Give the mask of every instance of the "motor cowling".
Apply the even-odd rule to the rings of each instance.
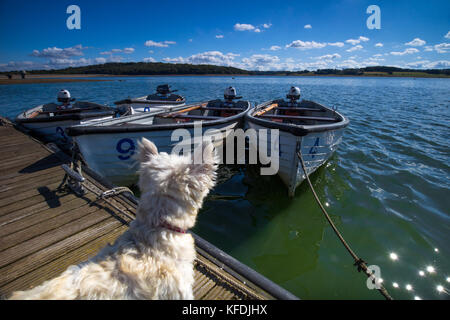
[[[238,97],[236,94],[236,89],[234,87],[230,86],[231,87],[226,88],[224,92],[224,97],[226,101],[232,101],[234,99],[239,99],[243,97]]]
[[[301,93],[300,88],[292,86],[289,91],[286,97],[292,101],[295,101],[300,99]]]
[[[164,84],[162,85],[158,85],[156,89],[157,93],[164,95],[166,95],[172,92],[174,92],[175,91],[171,91],[170,86],[168,84]]]
[[[70,92],[67,90],[62,89],[62,90],[59,91],[57,95],[57,101],[59,102],[66,103],[70,102],[71,98]]]

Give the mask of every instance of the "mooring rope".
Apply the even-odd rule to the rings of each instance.
[[[316,200],[325,217],[331,226],[337,236],[347,250],[355,261],[354,265],[357,266],[358,272],[363,271],[372,281],[375,284],[376,279],[370,271],[367,266],[365,261],[357,256],[347,243],[339,231],[336,227],[319,199],[309,178],[305,167],[300,148],[300,150],[296,153],[299,159],[305,176],[311,190]],[[393,300],[393,299],[381,283],[377,283],[376,286],[377,290],[384,296],[386,300]]]
[[[134,195],[133,191],[131,190],[127,187],[115,187],[115,188],[108,190],[105,191],[98,195],[98,198],[104,199],[108,197],[111,197],[116,196],[124,192],[128,192]]]
[[[72,149],[72,155],[69,168],[80,176],[84,180],[74,181],[74,177],[69,177],[67,171],[59,187],[60,189],[66,182],[70,189],[78,195],[83,195],[84,193],[83,187],[92,193],[97,197],[97,200],[102,200],[106,203],[131,220],[135,218],[131,216],[112,202],[108,200],[108,198],[117,196],[124,192],[128,192],[134,195],[134,193],[127,187],[116,187],[109,190],[103,191],[99,188],[93,184],[92,184],[97,190],[89,186],[89,183],[83,178],[82,171],[82,166],[78,163],[82,161],[81,160],[79,151],[77,146],[74,142]],[[124,222],[128,225],[130,223]]]

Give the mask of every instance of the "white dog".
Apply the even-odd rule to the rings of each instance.
[[[196,165],[191,157],[158,153],[157,147],[151,142],[143,138],[139,146],[139,154],[140,168],[139,185],[141,196],[136,218],[125,233],[117,239],[115,243],[102,249],[98,255],[79,265],[70,267],[58,277],[28,291],[18,291],[13,293],[10,299],[193,299],[194,270],[193,265],[196,254],[193,237],[184,231],[195,226],[197,214],[202,205],[203,200],[215,183],[217,163],[212,143],[205,143],[194,151],[195,159],[203,158],[202,163]]]

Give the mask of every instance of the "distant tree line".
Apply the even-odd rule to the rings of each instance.
[[[186,75],[190,74],[197,75],[215,74],[220,75],[300,75],[304,74],[317,75],[352,75],[357,76],[362,75],[366,72],[379,72],[391,74],[395,72],[425,73],[435,75],[445,75],[450,76],[450,69],[429,69],[425,70],[411,69],[407,69],[385,66],[377,66],[361,68],[337,69],[321,69],[314,71],[302,70],[304,71],[250,71],[232,67],[209,65],[175,64],[168,63],[152,62],[148,63],[142,62],[129,62],[127,63],[109,63],[77,67],[71,67],[63,69],[41,70],[32,70],[27,72],[30,74],[96,74],[121,75]],[[15,73],[20,73],[20,71],[0,72],[5,75]]]

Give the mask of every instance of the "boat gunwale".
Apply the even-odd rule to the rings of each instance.
[[[77,136],[93,134],[118,133],[147,132],[145,131],[158,131],[193,128],[199,121],[194,121],[190,122],[165,124],[159,124],[155,125],[151,124],[147,125],[144,124],[119,126],[115,125],[102,126],[90,125],[79,125],[70,127],[66,129],[66,133],[70,136]],[[238,121],[244,118],[247,113],[253,108],[250,101],[243,101],[247,103],[247,108],[244,109],[239,113],[235,115],[211,120],[201,121],[202,127],[208,127],[230,123]],[[205,102],[203,102],[192,104],[192,106],[198,105]],[[185,105],[186,108],[191,105]],[[169,114],[172,111],[168,111]]]
[[[262,126],[266,128],[275,129],[293,134],[295,136],[305,136],[313,132],[321,132],[325,131],[334,130],[347,127],[349,123],[349,119],[344,116],[340,113],[332,109],[314,101],[310,101],[317,105],[321,108],[335,113],[339,118],[340,116],[340,121],[330,124],[301,125],[297,124],[283,123],[276,122],[253,116],[253,113],[257,111],[270,104],[274,103],[279,100],[271,100],[262,103],[258,105],[253,109],[248,111],[245,116],[246,120],[252,123]],[[319,108],[317,111],[321,111]]]
[[[116,114],[116,110],[114,108],[104,105],[92,102],[84,101],[78,101],[78,103],[86,103],[94,105],[97,108],[93,109],[82,110],[84,108],[77,108],[73,109],[74,113],[63,114],[59,115],[57,114],[51,117],[50,116],[39,118],[27,118],[23,116],[30,112],[34,110],[41,108],[47,104],[42,104],[27,110],[18,114],[15,118],[15,123],[34,123],[51,122],[55,122],[71,120],[80,120],[93,118],[97,118],[107,116],[113,116]],[[72,109],[62,110],[63,111],[68,111]],[[90,112],[83,112],[88,111]],[[57,111],[54,112],[57,113]]]
[[[186,103],[186,98],[181,96],[183,99],[179,101],[173,100],[148,100],[146,99],[147,95],[142,97],[136,98],[129,98],[121,100],[115,102],[113,103],[117,105],[130,104],[152,104],[159,105],[157,104],[164,105],[174,105]]]

